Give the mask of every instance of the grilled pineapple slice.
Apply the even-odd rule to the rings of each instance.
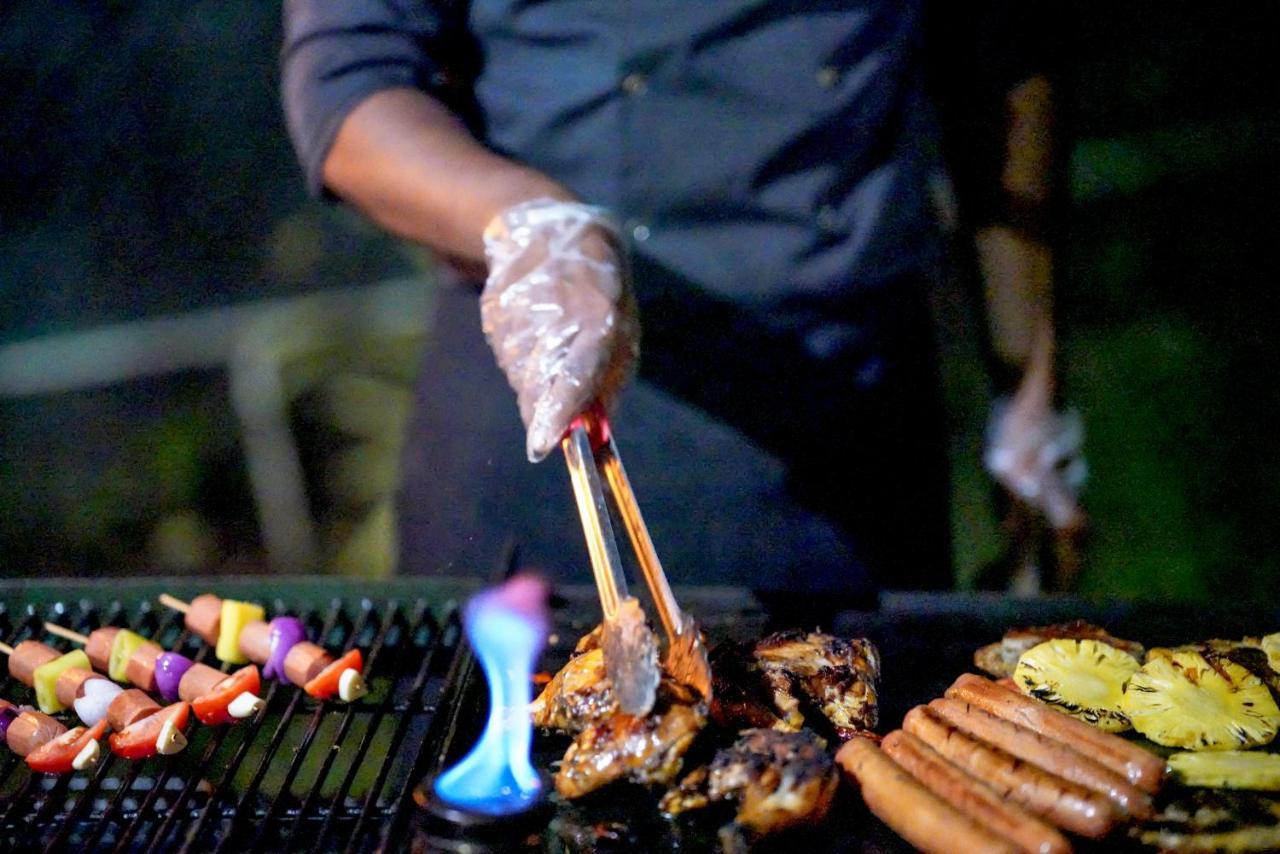
[[[1223,750],[1252,747],[1267,744],[1275,737],[1280,726],[1280,710],[1267,687],[1260,678],[1241,665],[1221,657],[1210,662],[1201,652],[1179,650],[1149,661],[1128,681],[1120,707],[1136,730],[1157,744],[1193,750]]]
[[[1043,642],[1023,653],[1015,667],[1013,679],[1022,691],[1106,731],[1116,732],[1127,730],[1131,724],[1120,707],[1125,684],[1139,668],[1139,662],[1131,655],[1110,645],[1091,639],[1061,639]]]
[[[1269,664],[1273,671],[1280,673],[1280,633],[1275,633],[1262,637],[1259,642],[1260,647],[1266,652]]]
[[[1263,791],[1280,791],[1280,755],[1255,751],[1184,752],[1172,754],[1168,759],[1168,766],[1181,783],[1188,786],[1200,787],[1244,789]]]

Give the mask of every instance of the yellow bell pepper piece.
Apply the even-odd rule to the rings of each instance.
[[[116,633],[109,656],[108,675],[112,680],[126,684],[130,684],[127,675],[127,665],[129,660],[139,647],[148,642],[145,638],[127,629],[121,629]]]
[[[249,661],[240,651],[238,639],[244,627],[250,622],[261,621],[265,618],[265,608],[256,604],[225,599],[222,602],[219,635],[215,649],[216,656],[221,661],[234,664],[245,664]]]
[[[86,654],[81,650],[74,650],[42,665],[33,671],[33,684],[36,694],[37,705],[42,712],[50,714],[65,710],[65,706],[57,700],[55,685],[59,677],[65,670],[75,667],[91,670],[92,666]]]

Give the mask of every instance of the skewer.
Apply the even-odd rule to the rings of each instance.
[[[89,637],[55,623],[49,622],[43,624],[46,631],[51,634],[69,640],[82,646],[89,644]]]
[[[14,648],[6,643],[0,642],[0,653],[7,655],[12,655],[14,651]]]
[[[178,611],[184,614],[188,613],[190,609],[189,603],[179,599],[167,593],[160,593],[157,598],[159,602],[167,607]]]

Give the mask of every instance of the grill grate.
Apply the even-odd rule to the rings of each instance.
[[[266,708],[255,720],[230,727],[204,727],[193,721],[187,732],[189,746],[178,756],[130,763],[107,752],[92,774],[52,777],[31,773],[23,761],[6,749],[0,753],[0,839],[14,849],[57,851],[336,851],[399,850],[408,831],[414,784],[441,755],[450,724],[435,709],[459,707],[469,660],[463,652],[457,607],[426,600],[351,603],[335,597],[325,606],[304,610],[276,600],[268,611],[294,614],[306,622],[311,637],[330,649],[364,649],[370,693],[356,704],[319,703],[295,687],[273,681],[264,684]],[[42,632],[45,618],[86,633],[105,624],[127,627],[198,660],[215,665],[210,648],[186,630],[179,615],[141,599],[130,604],[56,601],[48,605],[0,608],[0,637],[12,644],[32,637],[63,649],[67,646]],[[32,691],[6,675],[0,683],[0,695],[16,703],[32,703]]]

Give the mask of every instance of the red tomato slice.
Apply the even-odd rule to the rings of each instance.
[[[215,725],[238,721],[229,713],[228,706],[243,693],[259,694],[261,686],[259,671],[256,665],[249,665],[234,672],[219,682],[205,695],[192,701],[192,708],[199,720],[206,725]]]
[[[329,699],[338,692],[341,675],[346,670],[353,669],[360,673],[363,669],[363,661],[361,651],[357,648],[350,651],[329,665],[312,679],[305,684],[304,689],[309,695],[322,699]]]
[[[80,726],[70,730],[33,751],[26,758],[27,764],[35,771],[51,774],[64,774],[74,770],[73,761],[89,743],[101,739],[105,733],[107,724],[105,719],[100,721],[91,728]]]
[[[139,759],[156,755],[157,751],[156,741],[166,721],[171,719],[175,728],[182,730],[188,722],[190,704],[182,701],[164,708],[131,725],[109,737],[110,745],[113,752],[126,759]]]

